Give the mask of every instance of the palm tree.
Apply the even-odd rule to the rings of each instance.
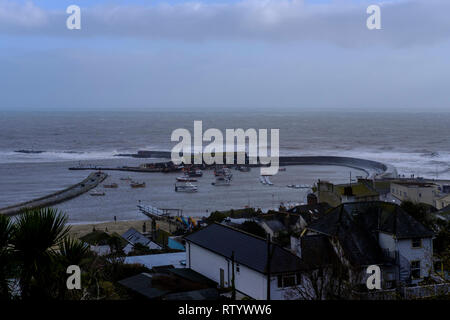
[[[13,230],[13,226],[9,217],[0,214],[0,299],[10,299],[10,292],[9,283],[8,279],[12,277],[11,249],[11,241]]]
[[[66,265],[80,265],[87,256],[90,250],[89,245],[76,239],[71,239],[73,238],[65,237],[59,246],[59,252]]]
[[[70,229],[70,227],[66,226],[67,218],[65,214],[51,208],[37,209],[26,210],[16,219],[12,243],[14,247],[14,252],[19,265],[19,280],[22,298],[27,300],[33,293],[38,293],[41,298],[49,295],[50,289],[54,284],[52,280],[56,266],[55,259],[57,252],[57,246],[60,245]]]

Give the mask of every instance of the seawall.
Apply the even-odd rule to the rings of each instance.
[[[32,200],[3,208],[0,208],[0,214],[8,215],[10,216],[19,214],[22,210],[39,208],[48,207],[68,200],[76,197],[94,188],[99,184],[107,178],[107,174],[102,172],[95,172],[90,174],[87,178],[80,182],[63,190]]]

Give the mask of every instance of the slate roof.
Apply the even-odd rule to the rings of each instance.
[[[282,222],[278,220],[265,220],[264,222],[273,232],[277,232],[286,229]]]
[[[219,298],[219,293],[217,289],[213,288],[205,288],[207,289],[203,289],[185,292],[180,292],[168,294],[164,296],[163,300],[178,300],[176,301],[183,300],[218,300]]]
[[[323,202],[321,203],[309,205],[300,205],[288,210],[288,212],[298,214],[305,220],[307,224],[309,224],[323,217],[328,211],[332,207],[327,203]]]
[[[215,253],[230,259],[233,251],[236,262],[264,274],[267,274],[266,265],[267,267],[267,243],[265,239],[255,236],[234,228],[220,224],[214,223],[204,228],[185,237],[186,241],[190,242]],[[275,244],[271,244],[271,261],[270,268],[271,273],[280,273],[298,271],[308,268],[307,264],[303,263],[301,259],[289,251]]]
[[[122,237],[128,241],[130,243],[134,245],[137,243],[147,246],[151,241],[138,231],[136,229],[132,228],[129,228],[123,235],[122,233]]]
[[[346,203],[337,207],[320,220],[308,227],[308,229],[314,231],[330,236],[336,237],[343,248],[346,256],[353,262],[362,265],[383,263],[388,261],[383,254],[381,248],[378,243],[377,236],[378,231],[394,235],[399,239],[420,237],[424,238],[433,236],[433,232],[425,227],[413,218],[397,205],[379,201],[371,202]]]
[[[165,290],[153,287],[152,286],[152,275],[147,273],[143,273],[118,281],[118,283],[150,299],[153,299],[161,297],[170,292],[169,290]]]

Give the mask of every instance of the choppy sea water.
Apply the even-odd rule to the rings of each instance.
[[[0,112],[0,207],[35,198],[71,185],[87,176],[87,171],[68,171],[68,167],[81,163],[110,166],[134,165],[150,161],[145,159],[116,158],[114,154],[135,152],[139,150],[170,150],[176,142],[169,141],[173,129],[184,128],[193,131],[193,120],[203,120],[203,129],[216,128],[223,130],[227,128],[280,128],[280,154],[285,155],[326,155],[347,156],[375,160],[394,165],[401,174],[450,179],[450,140],[447,133],[450,127],[450,113],[435,114],[310,112],[286,113],[240,113],[110,112]],[[271,180],[275,185],[271,187],[260,185],[258,178],[259,170],[253,170],[249,173],[236,172],[231,187],[211,187],[212,173],[206,172],[198,183],[200,191],[196,194],[182,194],[173,192],[173,185],[176,175],[111,172],[107,182],[119,182],[118,190],[107,190],[106,197],[93,197],[87,194],[57,206],[69,214],[70,222],[110,221],[116,215],[118,219],[129,219],[144,218],[136,209],[137,200],[143,200],[163,208],[182,208],[185,214],[197,216],[207,214],[206,210],[237,208],[247,205],[265,208],[277,205],[282,201],[303,201],[305,191],[286,188],[287,184],[312,183],[320,178],[338,182],[348,181],[350,168],[306,166],[302,167],[289,167]],[[147,181],[147,189],[132,189],[119,178],[123,176],[131,176],[137,180]],[[17,150],[43,151],[31,154],[17,153]],[[353,176],[363,173],[354,171]]]

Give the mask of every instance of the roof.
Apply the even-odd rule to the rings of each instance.
[[[339,195],[344,195],[344,191],[346,187],[350,187],[351,185],[353,195],[359,197],[377,196],[380,194],[379,193],[366,185],[367,184],[361,183],[354,183],[352,184],[345,184],[335,185],[334,187],[336,191]]]
[[[118,283],[150,299],[158,298],[170,292],[169,290],[160,289],[152,286],[152,275],[147,273],[143,273],[118,281]]]
[[[191,269],[187,268],[171,268],[173,269],[168,269],[168,272],[173,274],[179,277],[189,280],[193,282],[205,284],[206,285],[215,287],[216,286],[216,282]]]
[[[207,288],[205,289],[196,290],[192,291],[182,292],[173,293],[165,295],[163,299],[166,300],[218,300],[219,298],[219,293],[217,289],[215,288]]]
[[[141,264],[145,266],[150,269],[154,267],[160,266],[164,266],[173,265],[174,267],[181,268],[186,267],[180,262],[186,259],[186,252],[176,252],[174,253],[156,254],[137,256],[132,256],[126,257],[124,263],[131,264],[138,263],[136,264]]]
[[[166,272],[142,273],[119,281],[120,284],[133,291],[138,293],[146,298],[153,299],[161,298],[169,300],[177,299],[196,300],[203,300],[207,299],[218,298],[218,293],[216,288],[216,283],[191,270],[185,269],[169,269],[160,271],[168,271]],[[213,290],[204,290],[212,287]]]
[[[275,220],[263,220],[263,221],[273,232],[277,232],[286,229],[282,222],[274,219]]]
[[[288,210],[288,212],[293,213],[299,214],[306,222],[308,224],[312,223],[312,222],[317,220],[324,216],[329,209],[331,209],[331,207],[328,203],[322,202],[322,203],[306,205],[300,205]]]
[[[445,207],[434,213],[437,214],[445,216],[449,216],[450,218],[450,205],[449,205]]]
[[[322,219],[309,226],[308,229],[330,236],[337,237],[348,258],[352,261],[362,265],[382,263],[385,259],[377,240],[377,232],[379,231],[391,234],[400,239],[421,237],[419,238],[432,237],[433,232],[414,219],[402,209],[398,205],[379,201],[371,202],[346,203],[339,206],[334,209]]]
[[[436,187],[436,184],[427,182],[409,181],[396,181],[391,183],[394,184],[399,185],[407,187],[412,187],[416,188],[418,187],[423,188]]]
[[[236,262],[261,273],[267,274],[267,266],[268,256],[267,243],[265,239],[255,236],[234,228],[220,224],[214,223],[185,237],[185,240],[229,259],[231,259],[233,251]],[[279,273],[296,271],[304,269],[307,267],[301,260],[301,259],[289,251],[275,244],[271,244],[271,258],[270,269],[271,273]]]
[[[308,265],[312,267],[314,266],[327,265],[332,263],[337,260],[336,255],[327,237],[323,235],[308,235],[301,237],[301,245],[302,259],[303,263]]]
[[[128,241],[130,243],[134,245],[137,243],[139,243],[145,246],[151,242],[150,239],[147,238],[142,234],[135,229],[133,228],[129,228],[123,235],[122,233],[122,237]]]

